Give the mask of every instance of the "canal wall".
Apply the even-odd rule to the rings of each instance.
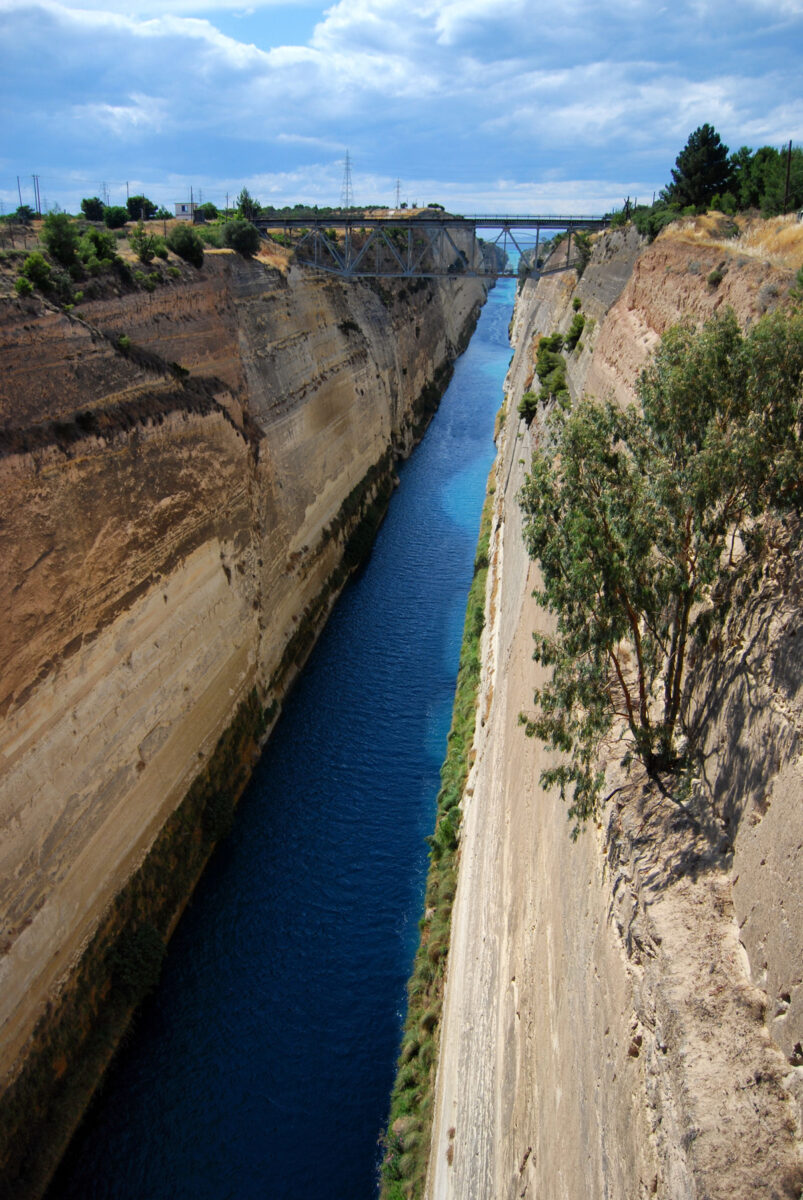
[[[515,354],[506,385],[506,413],[492,485],[493,509],[473,765],[464,791],[457,888],[452,917],[426,1197],[430,1200],[578,1199],[799,1197],[803,1186],[800,1107],[803,1096],[803,949],[801,799],[803,794],[801,665],[798,638],[801,578],[798,528],[768,557],[762,587],[747,604],[737,602],[722,641],[699,659],[695,687],[713,699],[704,754],[713,825],[702,835],[672,809],[643,775],[622,772],[616,754],[607,765],[607,805],[573,843],[564,803],[538,781],[555,756],[523,732],[518,715],[529,712],[544,669],[532,661],[532,631],[549,632],[551,619],[531,596],[539,576],[524,547],[518,498],[533,448],[543,432],[539,414],[529,427],[517,415],[519,400],[532,387],[539,336],[569,329],[578,300],[587,324],[565,370],[570,391],[633,401],[638,374],[666,328],[680,319],[698,321],[728,303],[744,324],[787,296],[803,257],[803,238],[787,239],[786,222],[752,223],[728,238],[714,218],[674,226],[649,247],[631,229],[599,236],[582,278],[571,272],[524,284],[512,326]],[[715,267],[723,274],[718,286],[707,281]]]
[[[153,979],[164,943],[216,838],[225,827],[257,752],[349,572],[364,556],[393,487],[395,458],[408,453],[436,407],[455,358],[470,337],[486,290],[479,280],[343,283],[296,269],[277,251],[268,262],[208,250],[200,271],[182,264],[159,290],[109,285],[72,313],[3,287],[0,326],[0,465],[2,581],[0,800],[3,834],[0,844],[0,1172],[5,1196],[40,1192],[135,1003]]]

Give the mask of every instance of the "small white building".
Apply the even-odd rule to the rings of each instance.
[[[194,221],[196,210],[198,206],[194,201],[187,202],[176,202],[174,206],[175,208],[175,218],[181,220]]]

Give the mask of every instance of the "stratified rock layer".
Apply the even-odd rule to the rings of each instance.
[[[737,598],[725,636],[697,660],[696,696],[709,707],[704,780],[711,802],[709,827],[698,831],[645,777],[620,773],[614,748],[607,782],[613,795],[597,822],[572,843],[564,804],[539,784],[540,773],[554,761],[542,745],[526,738],[517,718],[531,709],[543,672],[532,660],[531,630],[548,630],[550,617],[531,598],[538,576],[524,549],[517,495],[542,428],[540,414],[529,428],[515,418],[518,400],[532,385],[538,336],[569,328],[577,295],[587,320],[580,346],[566,359],[569,389],[632,402],[639,372],[665,329],[678,320],[699,320],[728,303],[744,323],[787,294],[794,271],[742,252],[691,221],[645,248],[632,230],[600,237],[583,277],[559,273],[525,285],[512,326],[516,351],[507,383],[508,411],[497,460],[476,757],[463,803],[459,879],[452,926],[427,1195],[430,1200],[578,1200],[584,1198],[691,1200],[799,1199],[803,1182],[799,1103],[803,1087],[803,914],[799,882],[803,873],[801,715],[799,529],[780,530],[760,590],[745,604]],[[719,284],[707,281],[714,267],[724,268]]]
[[[383,288],[276,269],[225,252],[207,255],[201,271],[182,266],[180,279],[155,291],[113,291],[80,307],[80,320],[36,300],[4,299],[0,330],[0,561],[1,658],[0,839],[0,1072],[7,1086],[33,1049],[44,1046],[60,994],[120,890],[133,875],[246,700],[255,695],[270,721],[355,559],[354,529],[377,522],[392,484],[393,455],[407,452],[436,404],[455,357],[473,329],[484,292],[479,281],[425,281]],[[109,980],[90,989],[88,1003],[97,1004]],[[54,1083],[68,1067],[53,1055]]]

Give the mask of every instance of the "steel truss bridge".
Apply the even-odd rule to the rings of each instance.
[[[255,222],[263,235],[282,233],[286,244],[292,246],[298,263],[344,278],[495,278],[516,277],[518,263],[509,264],[508,245],[520,256],[531,253],[535,270],[543,231],[566,232],[566,259],[549,270],[569,268],[573,233],[603,229],[609,225],[609,218],[594,216],[558,215],[511,215],[489,214],[462,217],[429,212],[421,215],[401,216],[348,214],[340,216],[262,219]],[[488,230],[490,235],[478,241],[479,230]]]

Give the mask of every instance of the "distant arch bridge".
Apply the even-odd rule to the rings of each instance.
[[[471,216],[456,216],[431,210],[409,216],[352,214],[322,217],[264,218],[254,222],[264,236],[281,233],[294,250],[298,263],[344,278],[437,278],[462,277],[493,278],[516,277],[518,263],[510,264],[508,245],[520,255],[533,253],[533,265],[538,263],[538,252],[543,231],[567,233],[566,260],[553,269],[566,269],[570,264],[573,233],[605,229],[611,220],[601,216],[484,214]],[[488,230],[489,236],[478,241],[479,230]]]

